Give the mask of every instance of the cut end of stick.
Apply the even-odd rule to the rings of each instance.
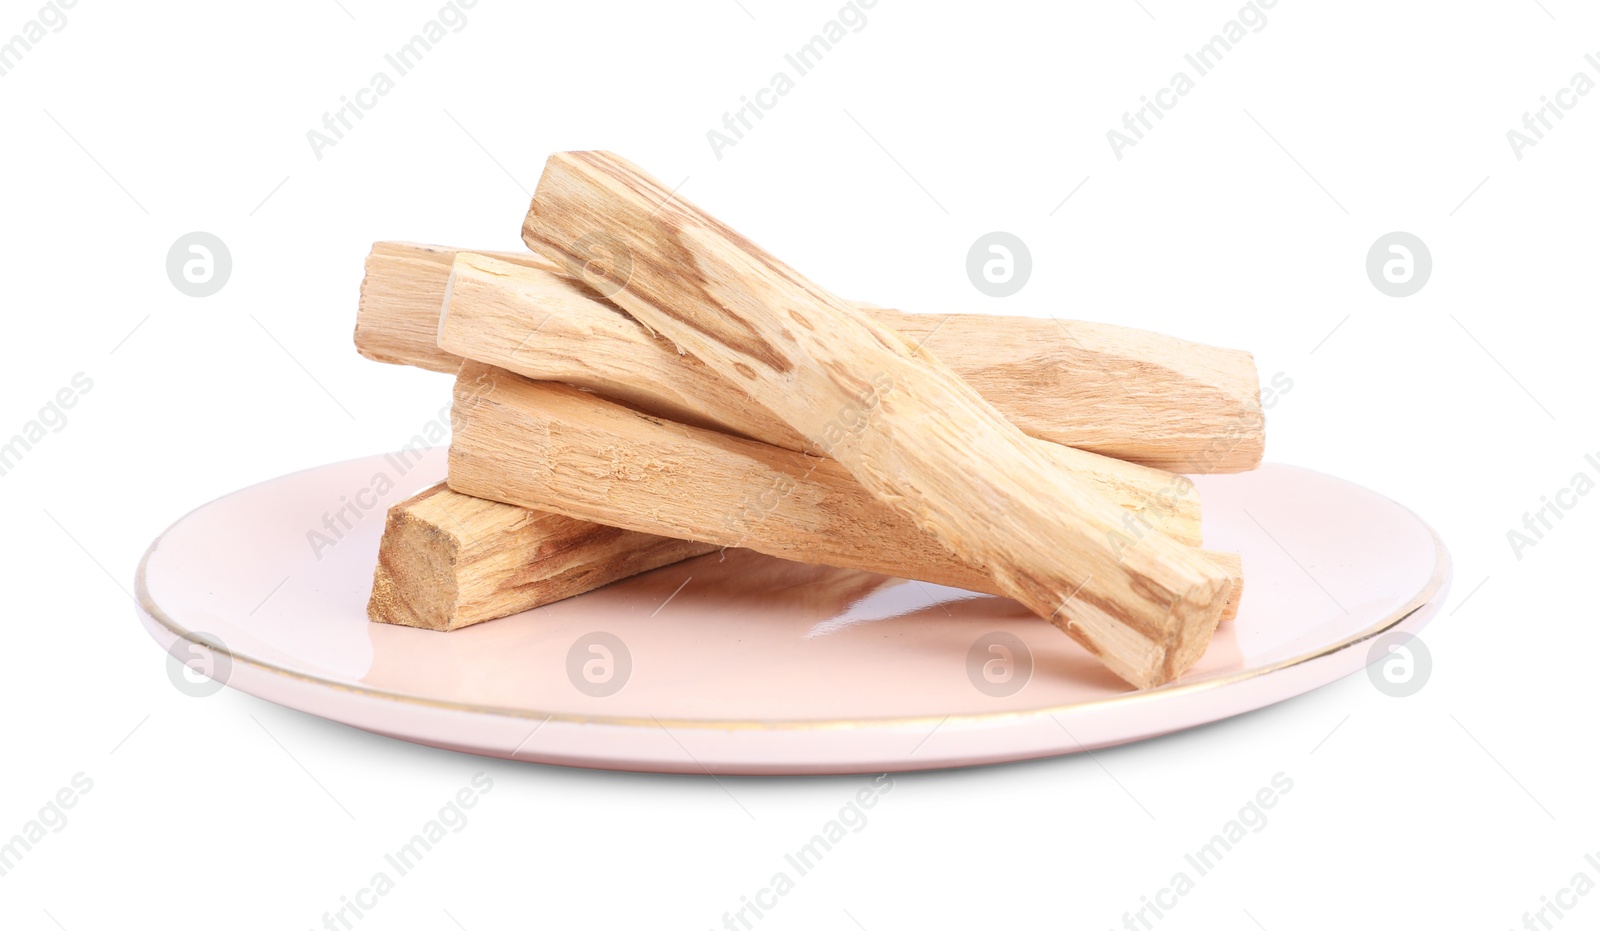
[[[367,614],[372,621],[433,630],[454,630],[529,610],[596,589],[616,581],[710,552],[716,548],[703,543],[635,532],[487,500],[454,491],[442,483],[390,508]]]
[[[368,611],[368,618],[374,622],[437,630],[452,630],[470,623],[461,616],[456,570],[461,544],[457,538],[437,522],[418,513],[431,498],[450,492],[440,484],[391,508],[386,519]]]
[[[459,250],[446,247],[402,242],[375,242],[366,260],[353,338],[357,351],[368,359],[389,364],[406,365],[454,375],[462,359],[437,347],[437,336],[450,267]],[[554,267],[534,253],[485,252],[495,260],[554,272]]]

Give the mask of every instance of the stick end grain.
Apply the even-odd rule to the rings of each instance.
[[[390,508],[380,548],[372,593],[368,606],[368,618],[374,622],[436,630],[452,630],[470,623],[460,616],[456,568],[461,542],[431,521],[417,517],[409,508],[417,498]],[[436,493],[444,486],[439,486],[424,495]]]

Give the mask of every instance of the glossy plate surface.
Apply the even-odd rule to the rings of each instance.
[[[1177,683],[1133,693],[1055,628],[1009,600],[865,573],[801,565],[738,550],[679,563],[531,612],[446,634],[373,624],[364,616],[386,507],[443,477],[443,450],[409,467],[384,455],[324,466],[237,491],[183,517],[152,544],[136,579],[141,618],[161,647],[248,694],[360,728],[423,744],[506,758],[613,769],[699,773],[832,773],[901,771],[1025,759],[1120,744],[1218,720],[1292,697],[1366,667],[1373,638],[1391,630],[1415,633],[1435,613],[1449,586],[1449,556],[1431,528],[1402,506],[1349,482],[1299,468],[1270,464],[1248,474],[1201,477],[1206,547],[1242,554],[1246,583],[1239,617],[1221,628],[1200,664]]]

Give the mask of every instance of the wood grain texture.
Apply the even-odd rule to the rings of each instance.
[[[1265,426],[1257,369],[1250,353],[1204,345],[1158,333],[1113,325],[1045,318],[1007,317],[1004,327],[994,327],[986,315],[960,314],[943,317],[883,310],[870,312],[873,319],[938,357],[1025,433],[1038,438],[1171,471],[1207,474],[1247,471],[1260,465],[1265,446]]]
[[[1257,371],[1249,352],[1214,347],[1129,327],[1055,319],[971,314],[913,314],[857,303],[856,308],[932,353],[957,373],[1024,432],[1053,442],[1172,471],[1210,473],[1242,471],[1258,466],[1264,446],[1264,428]],[[379,241],[367,259],[355,337],[357,349],[369,358],[454,373],[461,358],[437,345],[440,311],[452,259],[461,249]],[[531,341],[521,354],[530,376],[573,382],[595,375],[559,351],[545,357],[541,342]],[[481,253],[529,269],[531,277],[552,276],[571,282],[576,293],[615,311],[616,306],[569,274],[531,253]],[[693,370],[652,371],[663,396],[694,399]],[[795,449],[804,441],[795,431],[768,416],[769,441]],[[741,433],[737,411],[717,411],[723,426]],[[661,415],[694,423],[682,406],[661,410]]]
[[[712,545],[630,531],[455,493],[441,483],[389,508],[367,613],[371,621],[437,630],[453,630],[527,610],[595,589],[612,582],[717,549]]]
[[[717,429],[788,449],[822,455],[820,450],[694,357],[682,353],[576,279],[482,255],[460,252],[447,276],[446,298],[435,338],[439,348],[457,357],[490,364],[539,380],[558,381],[590,390],[670,420]]]
[[[585,281],[640,321],[694,355],[836,459],[868,490],[967,563],[985,567],[1001,590],[1058,626],[1136,688],[1160,685],[1183,673],[1182,661],[1209,640],[1227,601],[1229,578],[1196,552],[1154,531],[1132,539],[1120,528],[1124,512],[1056,464],[952,371],[915,345],[868,318],[624,160],[608,152],[557,153],[548,160],[524,225],[524,242],[537,252],[586,271]]]
[[[439,333],[439,345],[451,353],[539,379],[565,382],[609,397],[668,420],[730,432],[783,448],[822,455],[820,451],[693,356],[679,354],[667,340],[654,336],[625,313],[595,299],[592,293],[574,280],[479,255],[457,255]],[[1201,501],[1192,479],[1036,439],[1031,442],[1058,467],[1094,484],[1095,489],[1135,516],[1127,530],[1156,529],[1186,543],[1198,543]]]
[[[991,594],[1011,595],[986,569],[968,564],[916,526],[911,518],[870,495],[839,463],[700,428],[667,422],[566,385],[533,381],[493,367],[468,362],[458,375],[449,466],[450,488],[469,495],[662,536],[682,537],[730,547],[744,547],[779,557],[923,580]],[[1226,570],[1212,569],[1225,579],[1224,602],[1235,586]],[[1195,551],[1195,560],[1214,565]],[[1197,643],[1185,640],[1185,654]]]

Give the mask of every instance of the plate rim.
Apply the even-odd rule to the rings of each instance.
[[[174,621],[148,591],[147,570],[151,558],[170,534],[192,516],[216,504],[276,482],[328,468],[367,460],[383,454],[377,453],[299,469],[234,490],[192,508],[169,525],[149,544],[136,569],[134,590],[137,610],[179,640],[221,655],[230,660],[279,677],[366,698],[432,709],[525,720],[633,728],[648,726],[711,730],[792,730],[796,731],[990,724],[1047,715],[1081,713],[1156,701],[1175,700],[1262,678],[1342,652],[1386,633],[1429,605],[1450,580],[1453,563],[1440,534],[1409,507],[1367,487],[1327,473],[1288,463],[1262,463],[1344,482],[1397,506],[1427,531],[1434,545],[1434,568],[1427,582],[1402,606],[1369,627],[1323,647],[1224,677],[1211,677],[1122,693],[1114,696],[1061,705],[1000,711],[862,718],[819,721],[688,718],[663,719],[652,716],[558,713],[428,698],[339,681],[286,668],[192,636],[195,632]],[[433,453],[445,447],[429,447],[424,453]]]

